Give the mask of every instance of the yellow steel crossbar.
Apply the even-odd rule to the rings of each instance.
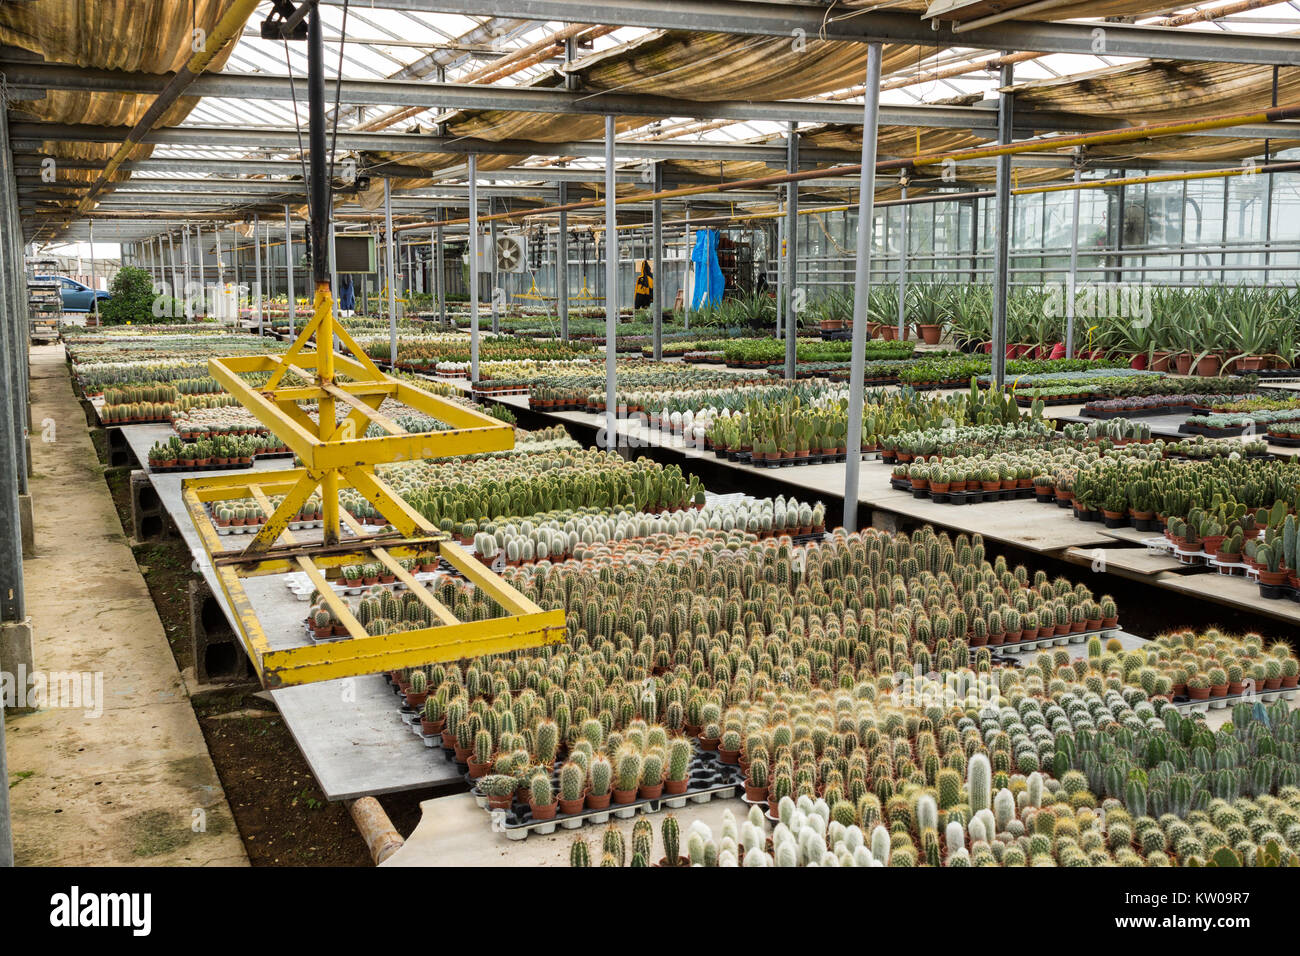
[[[318,284],[313,316],[284,355],[210,358],[209,371],[220,384],[296,454],[302,466],[273,472],[236,473],[185,480],[182,497],[237,621],[240,639],[267,687],[296,684],[559,643],[565,639],[565,618],[562,610],[545,611],[503,581],[409,506],[374,470],[377,464],[476,454],[513,448],[513,427],[472,408],[459,405],[383,373],[333,318],[328,284]],[[245,577],[303,571],[334,616],[348,630],[348,638],[312,644],[305,637],[273,648],[243,586]],[[370,636],[329,584],[329,574],[344,565],[373,561],[383,564],[430,610],[437,624],[417,630]],[[399,562],[432,549],[464,578],[506,613],[498,619],[462,622]],[[241,552],[227,549],[207,509],[227,500],[253,498],[267,519]],[[369,534],[340,504],[339,491],[350,488],[368,499],[396,530]],[[447,430],[411,434],[378,409],[387,397],[447,424]],[[318,491],[324,528],[320,545],[305,545],[289,531],[289,525]],[[389,434],[373,438],[355,436],[373,421]],[[242,377],[256,372],[269,375],[265,385],[256,389]],[[356,541],[340,542],[341,524],[351,529]],[[335,414],[339,404],[350,410],[341,422]],[[318,406],[314,421],[302,403]],[[336,338],[351,356],[333,351]],[[280,386],[288,375],[303,384]]]

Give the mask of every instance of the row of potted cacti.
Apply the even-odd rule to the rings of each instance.
[[[658,535],[679,536],[714,530],[725,532],[744,531],[759,537],[786,534],[809,534],[825,532],[825,506],[819,502],[814,505],[781,496],[775,499],[749,499],[717,501],[696,508],[665,512],[655,515],[620,508],[567,511],[500,523],[488,522],[472,538],[476,552],[490,558],[503,551],[509,566],[541,560],[560,561],[571,556],[581,560],[601,545]]]
[[[434,524],[469,543],[485,523],[502,517],[527,516],[564,509],[627,506],[637,511],[657,512],[703,503],[704,489],[696,476],[685,476],[678,465],[662,465],[645,458],[629,461],[612,451],[565,449],[499,458],[488,456],[441,462],[415,462],[382,466],[377,470],[407,503]],[[365,514],[374,507],[360,496],[346,493],[340,498],[353,514]]]
[[[1195,509],[1216,509],[1227,503],[1243,512],[1279,508],[1284,516],[1300,499],[1300,465],[1289,461],[1244,459],[1236,456],[1193,461],[1143,460],[1133,457],[1104,457],[1077,469],[1072,475],[1057,472],[1054,488],[1059,499],[1063,492],[1072,499],[1076,512],[1103,512],[1109,520],[1118,520],[1126,514],[1145,517],[1166,525],[1169,518],[1186,518]]]
[[[183,442],[178,436],[171,436],[167,442],[156,442],[147,453],[150,469],[165,469],[182,468],[197,469],[238,465],[249,466],[257,455],[282,454],[287,451],[280,439],[270,436],[247,435],[243,436],[216,435],[194,442]]]

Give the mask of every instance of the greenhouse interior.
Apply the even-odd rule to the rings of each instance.
[[[0,3],[0,283],[4,308],[0,400],[0,863],[25,867],[1022,867],[1188,869],[1300,867],[1300,459],[1300,3],[1025,0],[615,0],[594,8],[553,0],[31,0]],[[1207,925],[1249,927],[1253,905],[1227,897],[1201,907]],[[1109,925],[1136,904],[1111,883],[1092,917]],[[50,924],[88,926],[74,890]]]

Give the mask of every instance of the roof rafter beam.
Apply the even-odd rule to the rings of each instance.
[[[589,22],[595,11],[601,24],[755,36],[803,36],[858,43],[872,41],[945,47],[975,47],[1015,51],[1032,50],[1047,53],[1098,54],[1098,29],[1105,54],[1112,56],[1293,66],[1300,65],[1300,36],[1213,32],[1102,22],[1032,22],[1012,20],[956,34],[949,27],[903,11],[846,9],[837,17],[823,4],[772,2],[768,0],[603,0],[597,10],[583,0],[384,0],[384,7],[399,11],[523,17],[539,21]],[[338,5],[344,0],[320,0],[323,4]]]

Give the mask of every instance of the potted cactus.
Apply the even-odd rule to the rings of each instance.
[[[531,815],[534,820],[546,820],[553,819],[557,811],[556,800],[549,776],[546,772],[539,772],[534,774],[529,782],[529,804]]]
[[[735,730],[728,730],[723,732],[717,745],[717,752],[721,762],[727,764],[737,764],[742,742],[739,732]]]
[[[617,757],[616,776],[612,796],[614,804],[629,804],[637,799],[637,791],[641,780],[642,756],[633,749],[625,749]]]
[[[638,799],[659,799],[664,789],[664,777],[665,771],[662,751],[651,751],[645,755],[642,760],[640,781],[637,792]]]
[[[608,759],[602,756],[592,758],[589,769],[589,787],[585,798],[587,810],[603,810],[609,806],[611,798],[611,788],[613,777],[613,768]]]
[[[427,736],[441,734],[445,721],[445,706],[442,699],[438,693],[431,693],[427,695],[421,717],[421,727],[423,734]]]
[[[511,808],[514,795],[517,788],[517,782],[514,777],[503,774],[489,774],[477,780],[479,789],[487,798],[489,808],[507,810]]]
[[[558,799],[559,812],[566,814],[579,813],[583,811],[587,772],[580,763],[570,760],[561,767],[559,778],[560,789]]]
[[[423,669],[417,668],[411,673],[409,689],[405,692],[405,699],[408,706],[415,710],[422,710],[428,694],[427,681],[427,675]]]
[[[473,749],[467,760],[468,774],[471,779],[478,779],[487,775],[492,766],[493,746],[493,740],[491,731],[484,729],[479,729],[473,739]]]
[[[747,800],[758,803],[767,802],[769,786],[769,771],[767,760],[761,756],[750,762],[745,783],[745,794]]]
[[[664,786],[665,792],[670,795],[679,795],[685,792],[689,784],[689,773],[692,754],[692,748],[689,740],[684,737],[676,737],[669,743],[668,752],[668,761]]]

